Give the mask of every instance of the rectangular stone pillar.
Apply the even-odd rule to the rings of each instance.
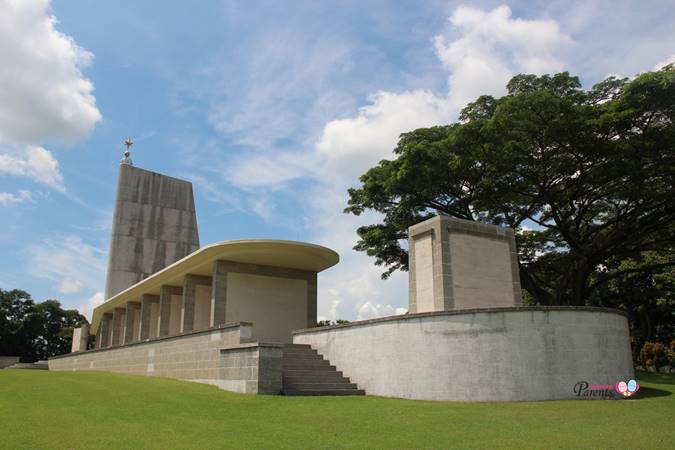
[[[102,317],[101,322],[99,328],[99,332],[97,336],[96,348],[105,348],[111,345],[112,326],[113,316],[111,313],[104,313]]]
[[[307,283],[307,328],[316,327],[317,311],[317,272],[309,272]]]
[[[126,308],[125,319],[125,323],[123,341],[124,345],[128,343],[133,342],[135,333],[137,334],[135,323],[135,319],[137,312],[141,308],[141,304],[138,302],[127,302]]]
[[[102,348],[102,323],[99,327],[95,337],[94,344],[94,349],[98,349]]]
[[[73,331],[72,343],[71,348],[71,352],[87,351],[87,346],[89,334],[89,324],[82,324],[80,328],[75,328]]]
[[[159,337],[167,336],[170,334],[171,320],[171,304],[173,295],[182,295],[182,287],[176,286],[162,285],[160,289],[159,310],[160,319],[159,326]]]
[[[199,285],[212,285],[211,277],[187,274],[184,280],[183,293],[181,311],[181,333],[192,331],[194,327],[195,304],[197,287]]]
[[[409,242],[409,312],[414,313],[466,309],[521,306],[522,302],[514,229],[443,216],[437,216],[408,228]]]
[[[147,294],[144,294],[141,298],[140,326],[140,340],[146,340],[155,336],[150,336],[151,325],[152,307],[153,304],[159,304],[159,296]]]
[[[122,345],[123,341],[124,329],[126,312],[126,308],[116,308],[113,310],[112,329],[112,341],[111,345],[114,346]]]
[[[214,263],[213,269],[211,305],[211,314],[210,325],[211,327],[226,323],[226,301],[227,287],[228,265],[226,261],[219,260]]]

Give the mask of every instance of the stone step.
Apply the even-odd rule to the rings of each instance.
[[[330,395],[365,395],[365,391],[360,389],[332,365],[319,353],[308,345],[289,344],[284,346],[282,368],[283,394],[288,395],[309,395],[313,396]]]
[[[312,349],[310,345],[306,344],[284,344],[284,350],[291,349],[308,349],[314,351],[316,350]]]
[[[284,390],[284,395],[291,396],[338,396],[365,395],[365,391],[361,389],[335,389],[331,390]]]
[[[288,361],[293,360],[319,359],[323,359],[323,357],[322,356],[317,354],[318,353],[304,353],[290,354],[284,353],[283,358]]]
[[[314,368],[328,367],[332,367],[328,361],[323,359],[307,359],[305,360],[284,360],[282,365],[283,369],[305,369],[310,370]]]
[[[327,374],[335,374],[339,376],[343,376],[343,373],[340,371],[334,370],[333,366],[328,366],[326,367],[317,368],[306,370],[308,369],[283,369],[282,373],[284,377],[309,376],[323,376]]]
[[[284,352],[283,357],[286,358],[321,358],[323,357],[315,352],[306,352],[302,351],[304,352]]]
[[[317,383],[289,383],[284,385],[285,389],[292,390],[335,390],[350,389],[355,390],[357,389],[357,385],[353,383],[340,383],[322,382]]]
[[[340,374],[338,376],[337,372],[331,372],[325,371],[327,372],[308,374],[310,375],[293,376],[283,375],[283,382],[295,383],[312,382],[350,382],[349,378],[345,377]]]

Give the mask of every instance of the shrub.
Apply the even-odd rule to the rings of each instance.
[[[639,358],[641,363],[646,367],[650,367],[653,366],[658,369],[660,367],[667,365],[672,365],[673,359],[673,353],[675,341],[671,343],[669,347],[659,342],[651,342],[647,341],[641,349]]]

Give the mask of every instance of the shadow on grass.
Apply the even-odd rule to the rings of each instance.
[[[643,398],[647,398],[664,397],[673,395],[673,392],[669,386],[675,385],[675,374],[667,374],[648,372],[637,372],[636,375],[638,382],[642,384],[644,382],[659,385],[665,385],[666,389],[660,389],[648,386],[641,386],[635,399],[636,400]]]
[[[638,381],[645,381],[651,383],[658,384],[675,385],[675,374],[669,374],[649,372],[636,372],[636,377]]]
[[[642,385],[636,395],[635,400],[638,400],[646,398],[664,397],[673,395],[673,393],[665,390],[648,387],[642,387]]]

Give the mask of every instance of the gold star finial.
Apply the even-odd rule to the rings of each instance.
[[[130,148],[134,143],[132,139],[131,138],[127,138],[124,142],[126,149],[124,153],[124,157],[121,161],[121,164],[124,164],[133,165],[132,161],[130,158],[131,155]]]

